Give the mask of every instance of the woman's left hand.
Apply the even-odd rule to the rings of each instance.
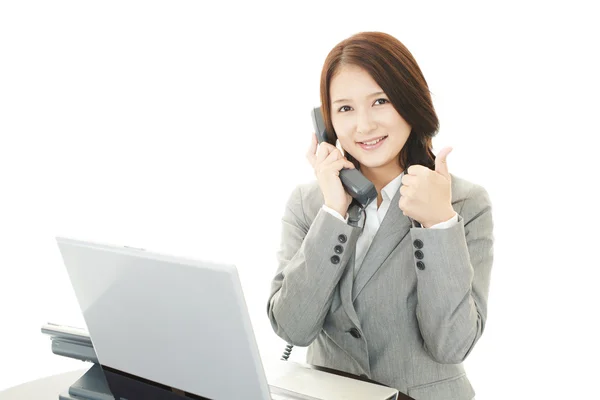
[[[446,160],[448,154],[452,151],[452,147],[444,147],[436,157],[435,164],[435,171],[421,165],[413,165],[408,168],[407,172],[402,178],[402,184],[400,190],[399,208],[403,211],[403,214],[415,220],[420,222],[423,227],[428,228],[438,223],[447,221],[456,214],[451,204],[452,193],[451,190],[451,177],[448,171]]]

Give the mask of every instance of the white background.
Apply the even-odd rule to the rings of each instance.
[[[465,364],[479,399],[529,398],[594,397],[598,368],[598,218],[593,207],[597,205],[598,99],[598,23],[590,6],[573,2],[448,2],[329,2],[325,4],[197,1],[18,1],[0,2],[0,390],[44,376],[86,367],[80,362],[52,355],[49,338],[39,332],[45,321],[84,326],[54,239],[56,235],[140,247],[170,254],[237,263],[262,356],[266,359],[278,359],[285,343],[272,332],[265,310],[279,240],[280,218],[292,188],[315,177],[304,158],[312,129],[309,112],[319,101],[319,73],[328,51],[338,42],[358,31],[377,30],[395,35],[411,50],[427,79],[442,126],[433,152],[448,144],[455,148],[448,158],[450,172],[484,186],[491,195],[495,225],[495,255],[486,332]],[[304,361],[305,349],[295,348],[292,359]]]

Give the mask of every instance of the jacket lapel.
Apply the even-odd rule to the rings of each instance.
[[[352,292],[352,304],[362,290],[392,252],[409,232],[413,222],[403,214],[398,205],[400,197],[399,189],[392,200],[389,208],[369,248],[355,279]],[[342,291],[342,304],[344,302],[343,293]]]

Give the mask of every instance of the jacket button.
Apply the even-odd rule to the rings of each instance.
[[[341,233],[338,237],[339,242],[341,243],[345,243],[347,240],[347,239],[346,235],[342,234]]]
[[[361,338],[361,334],[359,330],[357,328],[353,328],[348,332],[355,338]]]
[[[423,242],[421,240],[417,239],[413,242],[414,248],[415,246],[418,250],[419,249],[423,248]]]
[[[343,251],[343,246],[339,245],[336,245],[334,248],[335,253],[337,254],[341,254]]]
[[[416,258],[420,260],[424,258],[424,255],[422,251],[421,250],[417,250],[416,252],[415,250],[415,254],[414,252]]]
[[[423,270],[425,269],[425,265],[422,261],[418,261],[417,263],[417,267],[419,270]]]
[[[340,262],[340,258],[336,255],[335,255],[331,257],[330,260],[333,264],[338,264]]]

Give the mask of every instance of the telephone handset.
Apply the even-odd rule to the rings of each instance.
[[[347,169],[345,168],[340,171],[340,179],[344,188],[364,210],[373,200],[377,198],[377,192],[375,186],[357,169]],[[327,141],[327,135],[325,125],[320,107],[317,107],[312,110],[312,119],[315,132],[319,143]]]

